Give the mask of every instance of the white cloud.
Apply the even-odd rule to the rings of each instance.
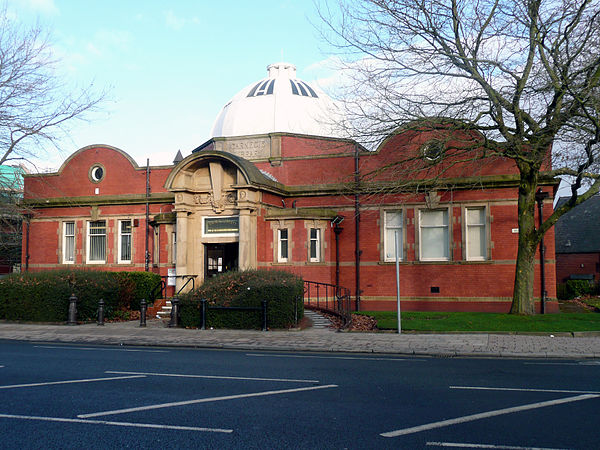
[[[177,31],[181,30],[186,24],[199,25],[202,21],[196,16],[188,18],[180,17],[175,14],[172,10],[164,11],[165,18],[165,22],[167,27]]]
[[[167,27],[175,30],[179,30],[182,29],[186,22],[187,21],[183,18],[177,17],[173,11],[171,10],[165,12],[165,18]]]
[[[23,6],[31,10],[44,14],[50,15],[54,15],[59,14],[59,10],[53,0],[19,0],[19,3]]]

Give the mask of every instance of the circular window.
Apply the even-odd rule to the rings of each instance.
[[[423,146],[422,151],[423,157],[427,160],[431,162],[437,161],[442,158],[444,151],[444,143],[441,141],[432,141],[427,143]]]
[[[105,174],[105,170],[103,166],[99,164],[95,164],[97,165],[92,166],[89,172],[89,176],[92,182],[100,182],[103,178]]]

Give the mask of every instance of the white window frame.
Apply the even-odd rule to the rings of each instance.
[[[89,264],[106,264],[107,248],[107,220],[96,220],[87,222],[86,253],[86,262]],[[104,222],[104,234],[94,234],[93,236],[99,237],[100,236],[104,236],[104,260],[93,260],[90,258],[91,242],[92,235],[90,233],[91,224],[95,222]]]
[[[310,262],[321,262],[321,252],[322,232],[321,228],[311,227],[308,231],[308,254]],[[312,243],[315,242],[315,253],[313,256],[312,250],[313,248]],[[313,230],[316,231],[316,236],[314,239],[312,235]]]
[[[451,215],[448,208],[440,208],[436,209],[419,209],[419,261],[451,261],[451,244],[452,236],[451,223],[450,219]],[[423,241],[424,229],[427,228],[432,229],[437,228],[446,229],[446,234],[445,249],[447,253],[447,257],[423,257]],[[445,224],[441,225],[423,225],[423,215],[432,212],[443,212],[445,215]]]
[[[289,261],[290,251],[290,228],[281,228],[277,230],[277,262],[282,263],[286,263]],[[286,243],[285,247],[286,253],[284,257],[283,253],[283,243]],[[284,238],[282,235],[284,230],[286,235]]]
[[[62,240],[63,238],[62,247],[62,254],[63,264],[74,264],[76,255],[76,221],[64,221],[63,224],[63,231]],[[67,242],[72,238],[72,254],[71,252],[72,260],[67,259]],[[67,234],[67,226],[72,224],[73,228],[73,234]]]
[[[465,234],[464,238],[465,246],[465,259],[469,261],[484,261],[488,259],[488,250],[487,241],[488,243],[487,232],[488,228],[487,223],[487,208],[484,206],[478,205],[480,206],[468,206],[464,208],[464,212]],[[476,227],[482,230],[484,243],[482,247],[484,254],[476,256],[469,256],[469,230]],[[483,211],[483,223],[473,224],[469,223],[469,216],[468,212],[471,210],[476,210]]]
[[[383,254],[385,262],[395,262],[396,256],[395,242],[394,238],[388,239],[388,230],[398,231],[399,243],[399,260],[403,261],[403,245],[404,239],[403,235],[404,227],[404,211],[400,209],[395,210],[385,210],[383,216],[383,239],[384,243]],[[400,214],[400,226],[388,226],[388,216],[393,214]]]
[[[118,221],[118,244],[117,242],[118,250],[118,264],[131,264],[132,260],[133,242],[133,219],[123,219]],[[129,237],[129,259],[124,259],[122,252],[123,238],[127,236]],[[130,232],[128,233],[123,233],[122,227],[125,222],[129,222]]]

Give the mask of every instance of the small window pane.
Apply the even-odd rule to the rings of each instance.
[[[316,262],[320,260],[320,230],[315,228],[310,228],[310,240],[309,255],[310,261]]]
[[[132,225],[131,220],[124,220],[120,222],[120,237],[119,260],[121,262],[130,262],[131,258],[132,236],[131,237],[132,229]]]
[[[89,261],[100,262],[104,262],[106,255],[106,221],[94,221],[89,223]]]
[[[448,210],[434,210],[432,211],[420,211],[420,255],[423,260],[449,260],[449,239]]]
[[[63,260],[64,263],[73,263],[75,254],[75,222],[64,222],[64,237]]]
[[[466,210],[467,228],[466,233],[467,243],[467,260],[484,260],[487,255],[485,216],[485,208],[469,208]]]
[[[398,241],[399,259],[402,259],[403,240],[402,225],[403,219],[401,211],[385,211],[385,217],[384,256],[385,261],[395,261],[396,257],[396,249],[395,245],[396,231],[398,235]]]

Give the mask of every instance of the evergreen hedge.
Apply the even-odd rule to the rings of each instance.
[[[115,317],[121,317],[123,311],[138,310],[141,298],[148,298],[150,290],[160,282],[160,275],[146,272],[114,272],[83,270],[59,270],[39,272],[16,273],[0,280],[0,319],[15,321],[54,322],[65,322],[68,317],[69,298],[73,292],[78,299],[77,308],[79,321],[88,321],[97,319],[98,300],[102,298],[105,303],[105,318],[109,320]]]
[[[267,300],[267,323],[269,328],[288,328],[295,325],[303,316],[303,280],[295,275],[284,271],[259,269],[255,270],[226,272],[215,277],[208,279],[197,289],[180,297],[180,322],[183,327],[197,328],[201,326],[201,299],[207,299],[207,306],[232,307],[253,307],[260,308],[263,300]],[[262,324],[262,313],[258,311],[209,310],[207,311],[206,326],[214,328],[255,329],[260,329]]]

